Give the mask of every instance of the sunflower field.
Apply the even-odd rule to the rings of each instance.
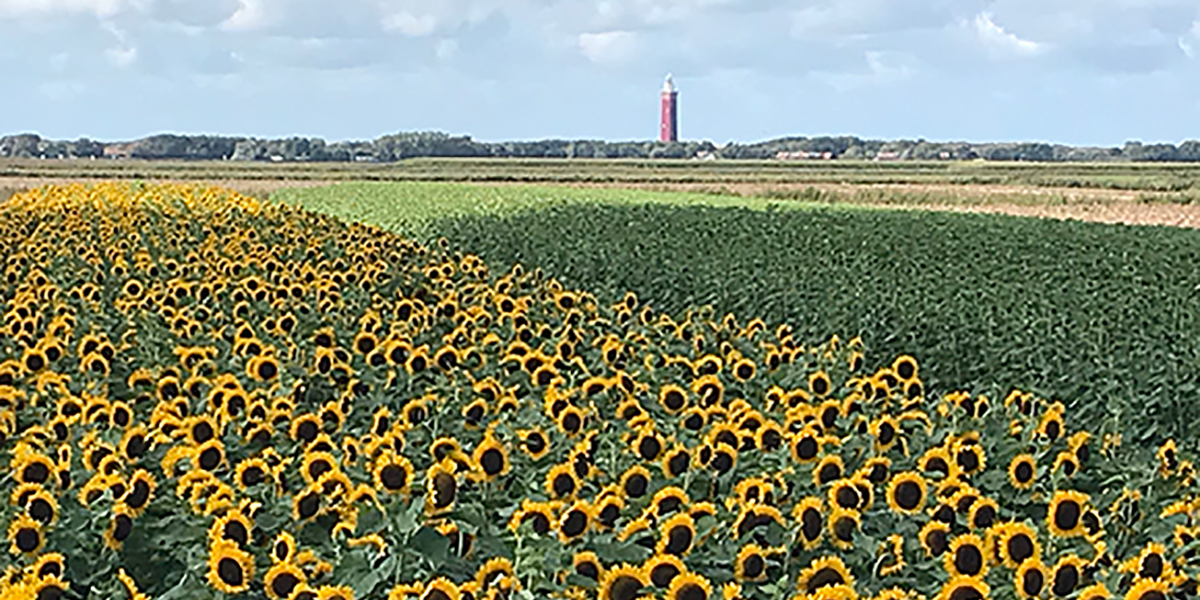
[[[805,340],[785,324],[698,307],[662,314],[630,292],[613,303],[517,264],[496,273],[479,257],[443,241],[426,245],[368,226],[206,186],[106,184],[39,187],[0,204],[0,313],[0,494],[6,545],[0,599],[532,600],[546,598],[613,600],[961,600],[1049,598],[1163,600],[1196,596],[1200,499],[1192,457],[1172,441],[1147,449],[1085,426],[1060,402],[1017,390],[995,398],[961,392],[930,394],[917,358],[902,354],[870,369],[860,339]]]

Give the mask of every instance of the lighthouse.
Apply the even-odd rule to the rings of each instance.
[[[672,76],[668,74],[665,79],[661,93],[661,109],[659,142],[674,142],[678,140],[677,101],[678,92],[675,87]]]

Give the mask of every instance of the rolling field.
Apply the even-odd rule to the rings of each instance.
[[[1171,441],[1150,447],[1132,422],[1124,440],[1096,418],[1096,398],[1125,407],[1153,404],[1169,368],[1186,368],[1190,337],[1171,339],[1170,354],[1153,354],[1165,328],[1190,333],[1196,277],[1179,262],[1194,258],[1190,233],[866,210],[713,198],[510,188],[470,193],[458,186],[366,185],[288,193],[286,205],[211,187],[112,183],[40,188],[0,203],[0,315],[0,446],[4,459],[0,528],[8,542],[0,599],[259,600],[1026,600],[1046,598],[1160,600],[1194,597],[1200,576],[1196,547],[1200,506],[1193,453]],[[1130,353],[1144,372],[1101,372],[1067,404],[1023,388],[990,397],[935,389],[985,360],[991,377],[1068,378],[1097,350],[1113,369]],[[395,232],[306,210],[296,203],[384,217]],[[1163,405],[1143,426],[1188,421],[1190,405]],[[887,328],[906,319],[934,328],[938,338],[897,337]],[[863,340],[841,331],[859,300]],[[705,302],[735,304],[737,314],[707,311]],[[621,292],[622,276],[647,289]]]
[[[961,388],[1001,399],[1012,385],[1063,400],[1094,429],[1123,430],[1130,440],[1153,442],[1172,436],[1192,445],[1200,432],[1200,335],[1195,334],[1200,313],[1200,275],[1194,267],[1200,254],[1200,238],[1192,231],[1159,227],[1132,227],[997,216],[904,212],[787,201],[644,192],[424,184],[350,184],[279,193],[277,197],[332,215],[372,223],[427,239],[445,235],[455,246],[474,249],[496,269],[515,261],[542,268],[572,286],[586,286],[608,303],[630,289],[654,308],[676,314],[695,304],[712,304],[718,313],[752,314],[794,326],[800,339],[812,341],[829,334],[860,336],[874,355],[912,354],[922,361],[927,383],[939,393]]]
[[[950,161],[877,162],[848,160],[830,161],[719,161],[600,159],[479,159],[415,158],[387,164],[357,163],[288,163],[220,161],[70,160],[0,159],[0,179],[150,179],[228,181],[452,181],[687,185],[700,184],[713,186],[748,184],[790,186],[797,184],[919,184],[1004,185],[1061,188],[1091,188],[1183,193],[1191,200],[1200,188],[1200,163],[1053,163]]]

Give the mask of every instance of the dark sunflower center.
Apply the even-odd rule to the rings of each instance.
[[[690,549],[693,541],[694,535],[690,528],[683,526],[677,526],[668,531],[668,540],[665,549],[667,553],[678,555],[685,553]]]
[[[224,539],[234,541],[244,546],[248,542],[249,534],[245,526],[239,521],[232,520],[224,525],[223,532]]]
[[[672,600],[707,600],[708,595],[702,587],[694,583],[689,582],[679,588]]]
[[[671,563],[663,563],[654,566],[650,571],[649,577],[653,585],[660,588],[665,588],[669,586],[671,582],[679,573],[679,569]]]
[[[1033,467],[1028,461],[1023,461],[1017,465],[1015,469],[1015,476],[1018,482],[1022,484],[1025,484],[1032,480],[1033,474]]]
[[[1073,593],[1079,581],[1079,571],[1074,565],[1068,564],[1056,570],[1054,578],[1053,590],[1056,595],[1062,597],[1066,597]]]
[[[1039,569],[1029,569],[1024,574],[1022,578],[1022,590],[1024,594],[1031,597],[1035,597],[1040,594],[1044,584],[1044,576]]]
[[[22,528],[17,531],[15,538],[17,548],[22,552],[26,553],[33,552],[40,544],[40,535],[37,530],[30,528]]]
[[[630,576],[623,575],[618,577],[610,584],[609,595],[610,600],[634,600],[643,585],[638,579]]]
[[[1019,533],[1009,538],[1006,545],[1008,554],[1012,561],[1018,564],[1022,563],[1033,555],[1034,548],[1033,543],[1030,537],[1023,533]]]
[[[748,578],[753,579],[758,577],[762,574],[765,567],[765,563],[762,556],[756,554],[752,554],[747,557],[742,566],[744,575]]]
[[[562,531],[564,535],[572,538],[582,534],[586,528],[588,519],[586,514],[581,511],[573,510],[568,513],[562,525]]]
[[[480,464],[485,473],[489,476],[494,476],[498,474],[503,470],[504,464],[504,457],[500,450],[493,448],[489,448],[482,453],[480,460]]]
[[[218,564],[218,575],[222,582],[230,586],[239,587],[244,584],[244,572],[240,563],[232,557],[223,557]]]
[[[1145,579],[1157,579],[1162,575],[1164,565],[1162,557],[1156,553],[1151,553],[1142,560],[1139,576]]]
[[[820,536],[823,526],[823,519],[819,510],[812,507],[805,509],[802,515],[802,532],[805,538],[810,542],[815,541]]]
[[[645,494],[648,483],[647,479],[643,476],[638,474],[629,478],[626,482],[624,489],[627,495],[631,497],[637,498],[641,497]]]
[[[575,565],[575,573],[593,580],[598,580],[599,576],[599,570],[595,562],[585,561]]]
[[[298,585],[299,581],[293,574],[285,572],[278,575],[271,582],[271,586],[272,590],[278,597],[283,598],[289,597],[296,586]]]
[[[939,556],[944,553],[947,548],[947,541],[946,532],[942,530],[935,530],[928,533],[925,540],[926,545],[933,556]]]
[[[1081,514],[1080,505],[1074,500],[1068,499],[1059,503],[1056,507],[1054,513],[1054,523],[1060,530],[1069,531],[1077,527]]]
[[[653,436],[642,437],[638,445],[638,453],[644,460],[651,461],[658,457],[661,450],[661,444],[657,438]]]
[[[387,465],[380,471],[380,479],[385,488],[392,491],[400,490],[406,485],[408,476],[406,471],[401,465]],[[485,466],[485,472],[488,467]]]
[[[298,505],[298,512],[301,518],[309,518],[317,513],[319,506],[319,496],[313,493],[302,498]]]
[[[949,600],[983,600],[983,597],[978,590],[971,586],[965,584],[954,589],[949,596]]]
[[[920,486],[915,482],[906,480],[897,485],[895,495],[895,503],[902,509],[908,511],[914,510],[918,508],[923,496],[923,491]]]
[[[526,448],[530,453],[537,454],[543,451],[546,446],[546,439],[539,433],[534,432],[527,436],[526,440]]]
[[[49,470],[45,465],[40,462],[36,462],[26,466],[22,472],[22,480],[26,483],[44,483],[49,476]]]
[[[573,493],[576,487],[575,481],[568,473],[560,473],[553,478],[552,486],[556,495],[560,497],[567,496]]]
[[[53,508],[49,502],[42,498],[37,498],[30,503],[28,509],[30,516],[35,520],[43,524],[48,524],[52,519],[54,515]]]
[[[841,508],[853,509],[858,505],[859,499],[859,494],[853,486],[845,485],[838,488],[835,495],[836,502]]]
[[[457,486],[457,482],[453,476],[447,473],[438,473],[434,479],[434,503],[435,507],[440,509],[448,506],[454,502],[456,496]]]
[[[847,542],[852,541],[854,531],[856,528],[856,523],[852,518],[843,516],[837,519],[834,524],[834,534],[840,541]]]
[[[806,589],[810,594],[821,588],[826,586],[841,585],[846,582],[840,573],[834,569],[826,567],[821,569],[810,578],[806,585]]]
[[[889,444],[893,441],[895,434],[895,429],[890,423],[885,422],[880,425],[878,439],[880,444],[885,446]]]
[[[810,436],[806,436],[799,441],[797,445],[797,456],[802,460],[810,460],[816,457],[819,448],[816,439]]]
[[[841,477],[841,467],[835,463],[828,463],[821,466],[819,473],[819,480],[821,484],[829,483]]]
[[[983,564],[983,557],[979,548],[971,544],[965,544],[957,549],[955,553],[955,566],[959,573],[970,576],[974,576],[978,574],[982,568]]]
[[[671,410],[679,410],[684,406],[685,398],[683,394],[677,390],[669,390],[664,396],[664,405]]]

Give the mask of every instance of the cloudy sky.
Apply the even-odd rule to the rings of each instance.
[[[788,135],[852,134],[865,137],[946,140],[1033,140],[1085,145],[1121,145],[1125,140],[1172,141],[1200,138],[1200,0],[480,0],[0,0],[0,134],[29,130],[53,138],[130,139],[157,132],[217,133],[271,137],[302,135],[359,140],[401,130],[439,130],[489,140],[555,138],[649,139],[657,134],[658,89],[666,72],[672,72],[680,89],[680,129],[682,138],[744,142]]]

